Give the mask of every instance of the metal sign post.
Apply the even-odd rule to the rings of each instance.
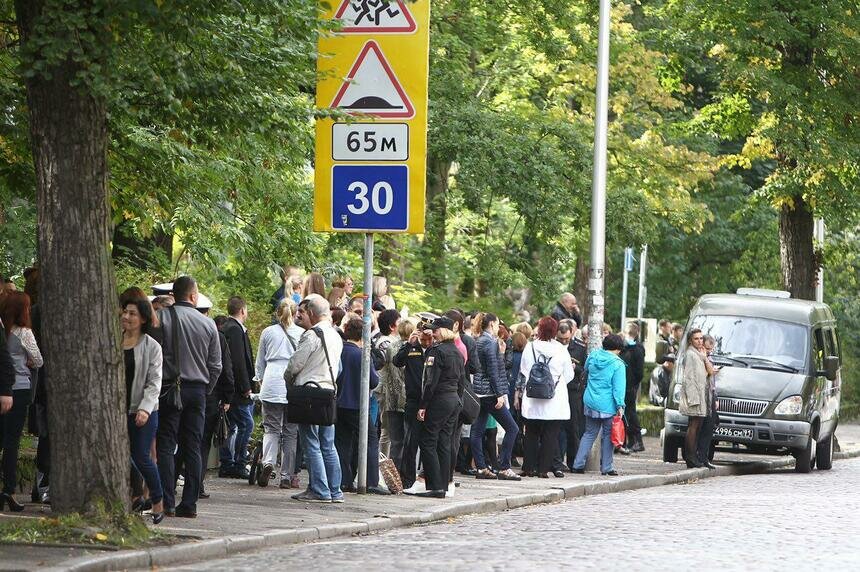
[[[637,309],[637,324],[640,328],[640,331],[638,341],[642,342],[643,336],[642,326],[643,312],[647,302],[647,292],[646,279],[647,267],[648,245],[646,244],[642,246],[640,258],[639,277],[639,287]]]
[[[424,233],[427,141],[430,0],[370,2],[341,1],[333,3],[319,2],[323,18],[335,21],[334,30],[321,32],[318,46],[316,100],[317,108],[342,112],[336,118],[324,112],[316,123],[314,211],[314,231],[363,233],[365,237],[363,334],[358,455],[358,492],[366,492],[370,392],[373,256],[373,233]]]
[[[372,233],[366,233],[364,244],[364,291],[365,295],[363,315],[361,377],[359,429],[358,466],[358,480],[357,489],[360,494],[366,493],[367,483],[367,476],[369,420],[370,379],[371,357],[372,302],[373,294],[372,290],[374,238]]]
[[[606,182],[606,163],[608,118],[607,113],[608,99],[610,9],[610,0],[600,0],[599,13],[599,32],[597,70],[594,155],[592,197],[590,257],[590,264],[588,280],[588,289],[591,299],[591,314],[588,321],[588,350],[592,351],[602,347],[602,328],[604,320],[605,303],[604,296],[605,252]],[[589,455],[586,468],[591,471],[599,466],[600,450],[598,438],[595,442]]]
[[[628,291],[628,276],[633,267],[633,249],[627,246],[624,251],[624,265],[622,291],[621,311],[620,324],[620,329],[623,330],[626,318]]]

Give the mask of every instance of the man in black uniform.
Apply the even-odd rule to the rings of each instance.
[[[404,416],[406,427],[403,450],[401,459],[395,459],[405,489],[412,487],[416,478],[416,457],[419,445],[418,441],[420,425],[417,419],[418,408],[422,390],[422,380],[425,358],[425,351],[433,344],[432,335],[429,329],[432,322],[437,316],[429,313],[419,314],[420,321],[408,340],[393,357],[392,362],[395,366],[405,368],[405,384],[406,400],[404,410]]]
[[[460,412],[460,396],[467,381],[464,361],[462,355],[455,345],[454,321],[444,316],[434,320],[432,327],[435,344],[427,351],[424,367],[423,388],[417,416],[422,425],[420,433],[421,456],[425,473],[426,491],[417,495],[437,498],[445,498],[448,487],[451,458],[451,435]]]

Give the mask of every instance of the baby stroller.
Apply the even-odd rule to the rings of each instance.
[[[249,485],[257,484],[262,468],[263,444],[262,435],[258,438],[253,438],[249,443],[249,449],[250,453],[249,458],[250,463],[248,481]],[[279,463],[280,461],[280,453],[279,455]]]

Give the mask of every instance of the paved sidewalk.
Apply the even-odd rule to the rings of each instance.
[[[121,555],[116,553],[72,548],[0,546],[0,570],[25,570],[45,566],[63,569],[78,565],[75,569],[113,569],[201,559],[261,547],[396,527],[471,513],[499,511],[535,503],[560,501],[567,498],[654,486],[710,476],[707,470],[687,470],[683,463],[669,464],[662,462],[658,438],[645,437],[646,452],[628,456],[616,456],[616,466],[623,476],[612,478],[593,473],[548,479],[530,478],[518,482],[477,480],[473,477],[455,476],[460,485],[452,499],[426,499],[407,495],[387,496],[347,494],[344,504],[306,504],[289,499],[296,490],[282,490],[274,486],[262,488],[240,480],[207,478],[207,490],[213,496],[199,502],[197,519],[166,518],[160,528],[167,533],[187,538],[190,542],[170,549],[153,549],[152,553],[162,551],[162,560],[136,551],[123,552],[128,558],[125,563],[84,564],[84,557]],[[792,463],[791,457],[762,457],[718,452],[715,461],[721,468],[716,472],[721,476],[763,471],[769,466],[761,462]],[[842,450],[860,451],[860,425],[843,425],[836,431]],[[23,516],[50,515],[48,508],[29,505]],[[0,518],[20,518],[4,513]]]

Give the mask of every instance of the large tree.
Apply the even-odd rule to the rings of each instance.
[[[41,0],[0,0],[0,15],[17,19],[16,32],[0,20],[0,73],[18,72],[11,79],[27,89],[3,86],[0,93],[8,96],[0,116],[0,194],[27,202],[36,196],[44,288],[41,300],[52,412],[54,509],[87,511],[98,502],[124,502],[127,495],[127,456],[112,254],[168,280],[176,268],[169,265],[173,235],[201,262],[233,278],[242,263],[252,268],[253,276],[264,276],[272,260],[306,261],[311,265],[322,241],[310,232],[310,189],[307,168],[312,148],[314,63],[319,4],[314,0],[292,3],[268,0],[248,4],[231,1]],[[19,167],[30,154],[35,168],[35,194],[26,191],[28,170]],[[31,145],[19,145],[20,131],[29,127]],[[11,210],[3,208],[0,219],[9,218]]]
[[[17,0],[15,5],[21,41],[37,186],[42,282],[40,305],[44,331],[42,351],[49,366],[49,426],[52,439],[52,508],[57,512],[90,511],[97,503],[127,505],[128,475],[128,451],[121,370],[115,284],[109,248],[111,233],[107,157],[108,140],[105,96],[97,90],[98,67],[105,65],[107,47],[113,41],[104,7],[92,2],[72,3],[48,0]]]
[[[778,209],[781,262],[784,287],[795,297],[813,299],[820,258],[813,242],[813,216],[821,216],[837,228],[853,220],[860,204],[860,170],[856,159],[860,154],[860,140],[857,136],[860,102],[860,15],[856,0],[673,0],[662,3],[669,20],[677,25],[670,31],[683,42],[704,46],[703,59],[717,64],[719,85],[712,102],[701,109],[702,120],[719,136],[743,139],[743,149],[726,159],[727,164],[745,167],[766,163],[771,171],[758,191]]]

